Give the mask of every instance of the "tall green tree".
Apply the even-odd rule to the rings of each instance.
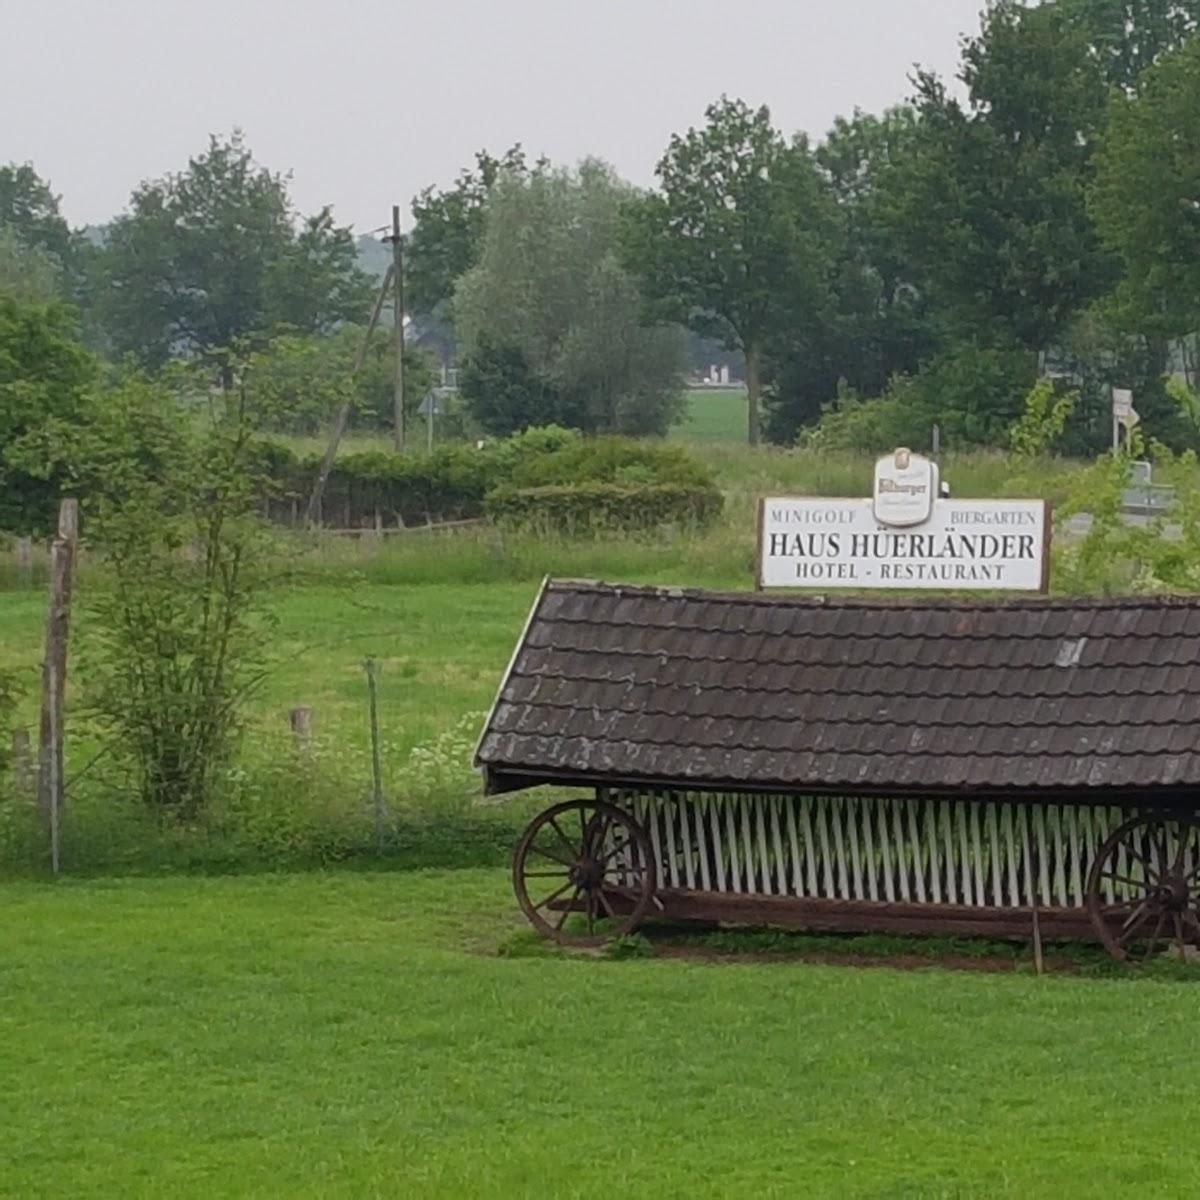
[[[748,393],[748,437],[752,445],[758,442],[764,359],[769,339],[790,324],[813,321],[829,305],[829,276],[838,255],[838,222],[834,201],[803,138],[789,142],[773,127],[768,108],[753,109],[742,101],[724,97],[706,110],[706,124],[673,137],[657,168],[659,187],[629,206],[625,239],[627,266],[636,273],[659,315],[683,323],[745,355]]]
[[[880,210],[888,176],[920,136],[915,111],[904,105],[877,116],[856,111],[850,118],[839,118],[815,155],[837,202],[842,234],[830,282],[830,305],[805,321],[792,322],[768,341],[767,433],[772,441],[791,442],[803,427],[817,420],[843,384],[860,395],[877,396],[893,376],[914,372],[935,347],[926,300],[914,285],[914,276]]]
[[[186,171],[141,185],[132,195],[130,209],[112,224],[102,259],[106,282],[106,322],[114,347],[155,366],[174,356],[207,356],[246,341],[260,341],[283,325],[307,332],[326,331],[342,321],[361,319],[369,303],[370,285],[358,267],[351,230],[335,225],[328,209],[300,223],[288,195],[287,179],[258,165],[239,133],[226,140],[212,138],[206,152],[190,160]]]
[[[0,529],[23,534],[44,533],[52,527],[56,502],[66,477],[61,467],[60,445],[69,441],[89,410],[91,389],[96,379],[96,363],[77,342],[73,315],[60,303],[28,303],[0,293]]]
[[[1182,45],[1200,29],[1200,0],[1055,0],[1064,16],[1084,33],[1101,63],[1106,79],[1112,84],[1128,92],[1140,90],[1141,75],[1165,54]]]
[[[985,329],[996,343],[1007,342],[1035,352],[1047,349],[1110,284],[1113,265],[1098,241],[1085,201],[1092,174],[1092,154],[1104,117],[1106,83],[1088,37],[1054,4],[1032,9],[1012,0],[999,0],[984,16],[980,35],[965,42],[959,78],[966,92],[962,100],[934,75],[919,75],[916,102],[921,134],[888,178],[885,206],[889,231],[913,271],[917,285],[939,314],[947,338],[973,338]]]
[[[607,165],[590,159],[573,172],[540,165],[530,172],[503,174],[494,183],[488,200],[484,238],[478,263],[458,281],[453,312],[467,368],[468,400],[482,424],[500,432],[485,388],[473,392],[472,379],[503,379],[505,410],[515,414],[533,414],[591,432],[664,433],[682,409],[683,338],[679,327],[646,320],[637,283],[620,262],[619,230],[622,208],[635,194]],[[528,403],[515,403],[522,372],[528,373]]]
[[[39,246],[32,246],[25,243],[13,227],[0,225],[0,294],[21,301],[47,303],[59,295],[62,281],[62,266],[57,258]]]
[[[1106,244],[1119,257],[1124,269],[1118,291],[1118,310],[1124,323],[1137,332],[1163,338],[1182,337],[1200,331],[1200,41],[1197,37],[1149,69],[1140,95],[1114,95],[1090,204]]]
[[[76,241],[60,210],[60,200],[31,164],[9,163],[0,167],[0,227],[12,229],[26,246],[37,248],[53,256],[64,269],[71,265]]]
[[[427,316],[441,310],[452,298],[457,281],[478,262],[483,241],[488,196],[499,175],[522,176],[527,172],[521,145],[514,145],[497,160],[484,149],[476,153],[474,166],[462,171],[453,187],[448,189],[426,188],[413,200],[414,228],[407,240],[405,269],[407,306],[415,314]]]

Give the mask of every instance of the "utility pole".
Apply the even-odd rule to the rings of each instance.
[[[354,398],[353,387],[364,365],[370,344],[370,340],[378,322],[388,293],[392,286],[393,268],[389,268],[380,287],[364,338],[359,349],[347,387],[346,396],[336,415],[331,436],[310,497],[307,512],[307,521],[310,526],[320,523],[323,493],[351,412]]]
[[[393,274],[395,321],[394,411],[394,443],[396,451],[403,451],[405,447],[404,390],[403,369],[404,343],[403,316],[404,308],[403,257],[400,228],[400,206],[393,206],[392,217]]]

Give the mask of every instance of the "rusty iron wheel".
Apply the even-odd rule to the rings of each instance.
[[[644,830],[628,813],[605,801],[586,799],[559,803],[537,815],[523,833],[513,854],[513,885],[519,904],[528,919],[542,934],[564,945],[594,946],[632,931],[644,916],[654,897],[656,876],[650,842]],[[578,914],[583,920],[568,925],[571,915]]]
[[[1200,823],[1193,814],[1150,813],[1133,817],[1118,826],[1100,848],[1090,870],[1087,883],[1087,904],[1092,924],[1106,948],[1115,958],[1138,965],[1170,949],[1186,962],[1188,947],[1200,945]]]

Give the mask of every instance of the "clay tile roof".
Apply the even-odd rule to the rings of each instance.
[[[477,758],[493,793],[550,781],[890,794],[1005,793],[1110,795],[1200,788],[1200,597],[993,600],[794,598],[548,580],[539,596],[481,737]]]

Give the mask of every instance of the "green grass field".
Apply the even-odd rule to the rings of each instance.
[[[295,538],[282,549],[297,581],[270,597],[277,622],[266,685],[248,713],[242,807],[195,828],[162,827],[98,780],[78,705],[81,659],[70,682],[65,880],[44,882],[44,847],[21,860],[0,806],[0,1006],[4,1146],[0,1196],[659,1196],[976,1197],[1193,1195],[1200,1178],[1182,1139],[1198,1086],[1188,981],[867,969],[787,961],[714,963],[537,956],[501,868],[399,871],[406,863],[499,863],[537,797],[482,801],[469,763],[471,743],[544,573],[745,590],[752,582],[754,497],[765,493],[862,494],[871,469],[862,459],[742,448],[740,430],[703,448],[729,500],[726,518],[710,532],[573,542],[503,536],[492,530],[398,536],[383,543]],[[46,599],[0,565],[0,667],[17,667],[29,690],[20,717],[31,725]],[[1023,485],[1000,455],[946,460],[958,495],[1065,489],[1076,467],[1043,463]],[[380,660],[385,789],[391,840],[383,865],[373,858],[364,657]],[[292,747],[286,713],[300,703],[314,708],[318,744],[302,757]],[[735,399],[713,392],[692,413],[697,430],[741,418]],[[87,644],[89,595],[99,584],[85,562],[77,587],[77,645]],[[352,859],[372,869],[264,873],[270,866]]]
[[[497,957],[496,950],[519,925],[502,871],[460,871],[8,884],[0,894],[0,1068],[4,1081],[4,1164],[0,1193],[11,1196],[932,1197],[1191,1196],[1200,1188],[1200,1166],[1187,1150],[1187,1115],[1200,1098],[1200,1049],[1190,1035],[1197,999],[1189,984],[820,966]]]
[[[670,437],[700,446],[737,445],[745,442],[747,437],[747,413],[745,388],[739,386],[724,387],[690,387],[687,393],[688,407],[684,418],[672,431]]]

